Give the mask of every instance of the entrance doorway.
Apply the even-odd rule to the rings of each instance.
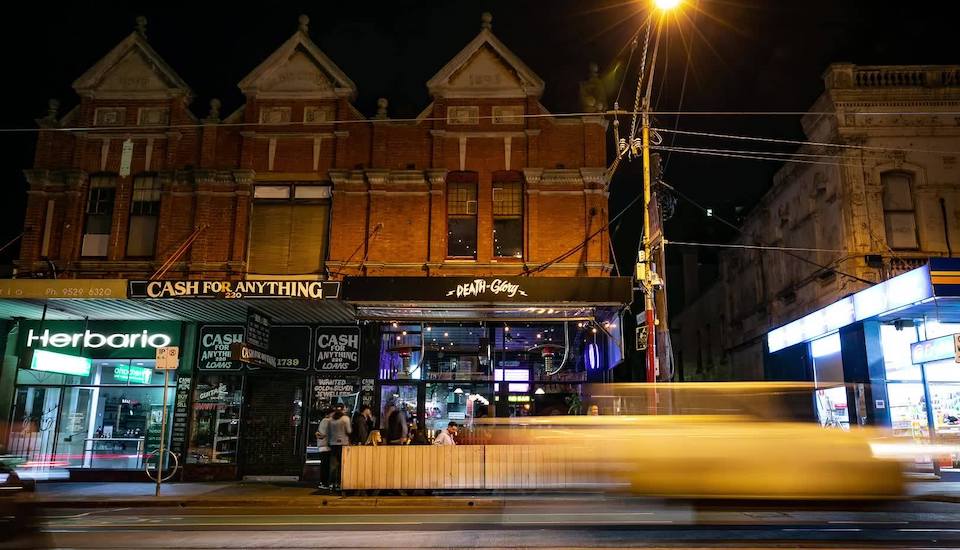
[[[297,476],[301,474],[305,449],[304,445],[302,412],[306,386],[304,377],[284,377],[250,374],[247,379],[248,392],[241,433],[240,458],[240,476]]]

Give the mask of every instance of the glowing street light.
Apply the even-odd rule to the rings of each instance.
[[[673,9],[678,6],[681,2],[681,0],[654,0],[654,3],[657,8],[661,10],[666,11]]]

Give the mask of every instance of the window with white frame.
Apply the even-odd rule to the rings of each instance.
[[[133,181],[126,253],[127,257],[153,257],[155,253],[156,233],[159,218],[161,199],[161,187],[158,178],[153,174],[137,176]]]
[[[248,273],[255,275],[319,275],[323,273],[328,243],[331,188],[328,184],[274,182],[255,185],[250,231],[248,259]]]
[[[111,231],[116,191],[116,176],[111,174],[91,176],[85,212],[84,234],[82,244],[81,255],[85,257],[106,257],[108,253],[108,244]]]
[[[911,174],[899,171],[881,173],[882,197],[886,237],[888,246],[893,249],[908,250],[914,250],[919,249],[915,207],[912,190],[913,184],[913,178]]]

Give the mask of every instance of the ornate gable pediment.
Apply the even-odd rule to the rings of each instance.
[[[308,36],[305,19],[301,17],[301,28],[277,50],[258,66],[239,83],[239,87],[247,96],[263,98],[294,98],[327,99],[342,97],[353,99],[357,92],[355,85],[337,65],[319,49]]]
[[[140,99],[167,98],[192,95],[190,88],[176,72],[160,58],[140,33],[134,32],[74,82],[73,87],[82,96],[109,99],[125,98]]]
[[[427,86],[432,96],[453,98],[478,97],[509,97],[524,98],[530,96],[541,97],[544,87],[544,81],[528,67],[493,34],[489,24],[489,19],[484,19],[484,25],[479,34],[432,78],[428,81]]]

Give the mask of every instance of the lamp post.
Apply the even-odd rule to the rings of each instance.
[[[656,339],[654,301],[655,274],[652,267],[651,211],[650,207],[652,191],[650,148],[650,111],[653,82],[661,30],[666,12],[677,7],[682,0],[653,0],[654,5],[658,11],[657,30],[646,88],[641,105],[641,141],[643,172],[643,191],[645,214],[641,256],[638,260],[638,277],[645,291],[645,316],[647,331],[647,341],[646,382],[651,383],[656,382]]]

